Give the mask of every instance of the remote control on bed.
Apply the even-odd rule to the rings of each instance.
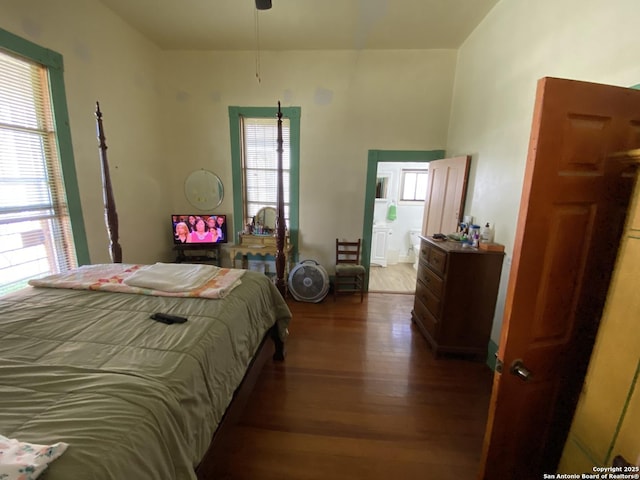
[[[183,323],[187,321],[187,318],[169,314],[163,313],[155,313],[150,316],[150,318],[155,320],[166,324]]]

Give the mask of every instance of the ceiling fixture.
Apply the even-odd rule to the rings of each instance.
[[[266,10],[271,9],[272,5],[272,0],[255,0],[256,9],[255,12],[255,29],[256,51],[256,78],[259,84],[261,83],[260,60],[260,43],[259,18],[258,12],[261,10]]]
[[[256,44],[255,53],[255,67],[256,71],[255,76],[259,85],[261,82],[260,55],[260,34],[259,29],[258,10],[256,9],[254,14],[255,18],[255,40]],[[257,2],[260,0],[256,0],[256,4]]]

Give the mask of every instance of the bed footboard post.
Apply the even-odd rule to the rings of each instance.
[[[119,235],[118,230],[118,220],[110,176],[109,167],[107,157],[107,148],[99,102],[96,102],[96,110],[95,114],[97,122],[97,136],[98,136],[103,185],[103,196],[105,208],[105,220],[110,241],[110,256],[113,263],[122,263],[122,250],[118,240]]]
[[[285,345],[284,341],[280,338],[278,326],[274,324],[270,330],[271,337],[274,343],[275,351],[273,357],[273,361],[284,361],[286,352],[285,351]]]
[[[286,296],[285,265],[285,237],[286,231],[284,209],[283,163],[283,146],[282,123],[282,113],[280,103],[278,100],[277,125],[277,207],[276,230],[276,253],[275,257],[276,271],[276,286],[284,299]]]

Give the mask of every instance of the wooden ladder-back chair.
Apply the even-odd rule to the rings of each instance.
[[[354,241],[341,241],[336,238],[336,261],[334,287],[334,302],[339,294],[360,292],[360,300],[362,303],[364,292],[365,275],[366,271],[363,265],[360,264],[361,246],[361,239]]]

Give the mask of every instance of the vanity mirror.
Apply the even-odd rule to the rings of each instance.
[[[276,225],[276,219],[277,213],[275,208],[271,207],[262,207],[256,214],[254,218],[256,226],[260,225],[265,233],[271,233],[275,231]]]
[[[388,195],[389,176],[378,176],[376,180],[376,190],[375,188],[376,195],[376,199],[386,199]]]

